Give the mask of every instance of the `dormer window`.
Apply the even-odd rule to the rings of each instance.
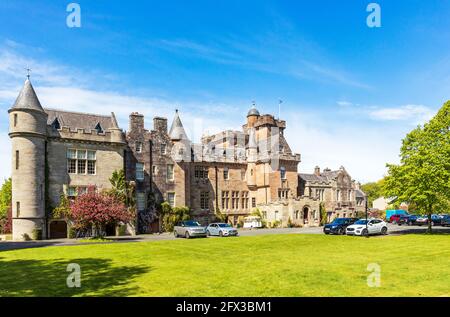
[[[99,133],[103,133],[103,130],[100,124],[101,123],[97,123],[96,127],[95,125],[95,130]]]
[[[59,130],[61,128],[59,120],[56,117],[55,119],[52,124],[52,126],[51,124],[53,130]]]

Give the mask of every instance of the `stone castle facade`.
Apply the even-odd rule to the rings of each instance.
[[[204,224],[214,220],[218,213],[226,215],[229,222],[236,225],[257,209],[269,225],[278,224],[284,226],[290,223],[297,225],[318,225],[320,220],[320,204],[323,203],[327,211],[328,220],[341,216],[352,216],[365,206],[365,196],[343,168],[333,172],[325,169],[322,173],[316,169],[315,174],[298,174],[298,165],[301,161],[300,154],[293,153],[284,136],[286,122],[267,114],[261,115],[254,106],[248,113],[247,118],[240,131],[227,130],[214,135],[206,136],[197,144],[189,140],[177,110],[169,130],[167,118],[153,117],[153,129],[147,130],[144,124],[144,116],[138,113],[130,113],[128,132],[120,129],[113,113],[108,116],[65,111],[43,108],[29,80],[27,80],[14,104],[9,111],[10,128],[9,133],[12,144],[12,184],[13,240],[32,238],[37,231],[45,238],[67,237],[67,223],[61,219],[52,219],[50,210],[58,205],[61,195],[66,195],[72,198],[84,193],[92,185],[99,189],[110,189],[109,179],[114,171],[124,169],[127,180],[135,182],[138,217],[136,232],[141,233],[159,232],[159,224],[154,207],[155,203],[167,202],[172,206],[187,206],[191,208],[194,218]]]

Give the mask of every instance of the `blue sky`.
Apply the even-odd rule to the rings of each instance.
[[[283,99],[281,117],[287,120],[286,135],[293,149],[303,155],[299,171],[311,172],[315,165],[336,169],[343,164],[354,178],[363,182],[377,180],[384,175],[386,162],[397,162],[401,140],[408,131],[429,119],[450,96],[450,2],[433,0],[376,1],[381,7],[382,28],[369,28],[366,24],[366,7],[371,1],[141,1],[77,1],[81,8],[81,28],[67,28],[66,23],[66,7],[71,1],[48,1],[2,0],[0,5],[0,108],[4,115],[0,121],[0,160],[7,162],[0,169],[0,178],[10,174],[7,110],[13,102],[25,78],[25,66],[32,68],[32,80],[42,104],[47,107],[102,113],[115,112],[123,129],[127,129],[129,112],[138,111],[145,114],[148,129],[153,115],[163,115],[172,120],[174,109],[178,108],[191,138],[197,141],[203,133],[210,133],[225,129],[239,129],[245,120],[245,115],[253,100],[261,112],[278,114],[278,100]]]

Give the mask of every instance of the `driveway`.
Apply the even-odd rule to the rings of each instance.
[[[76,245],[97,244],[94,242],[91,243],[81,242],[75,239],[56,239],[54,240],[30,241],[22,242],[0,241],[0,252],[5,251],[19,249],[54,246],[71,246]],[[239,229],[239,236],[252,236],[278,234],[323,234],[322,227],[306,227],[302,228],[286,228],[264,229]],[[108,237],[112,242],[98,242],[102,244],[111,243],[144,242],[147,241],[176,240],[172,233],[163,233],[159,234],[147,234],[135,236]],[[426,226],[401,226],[390,224],[388,224],[388,234],[393,235],[425,233],[426,229]],[[446,228],[438,226],[432,228],[435,233],[445,233],[450,234],[450,228]]]

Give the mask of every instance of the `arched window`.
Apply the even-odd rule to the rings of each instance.
[[[282,180],[285,180],[286,178],[286,171],[285,167],[280,167],[280,176]]]

